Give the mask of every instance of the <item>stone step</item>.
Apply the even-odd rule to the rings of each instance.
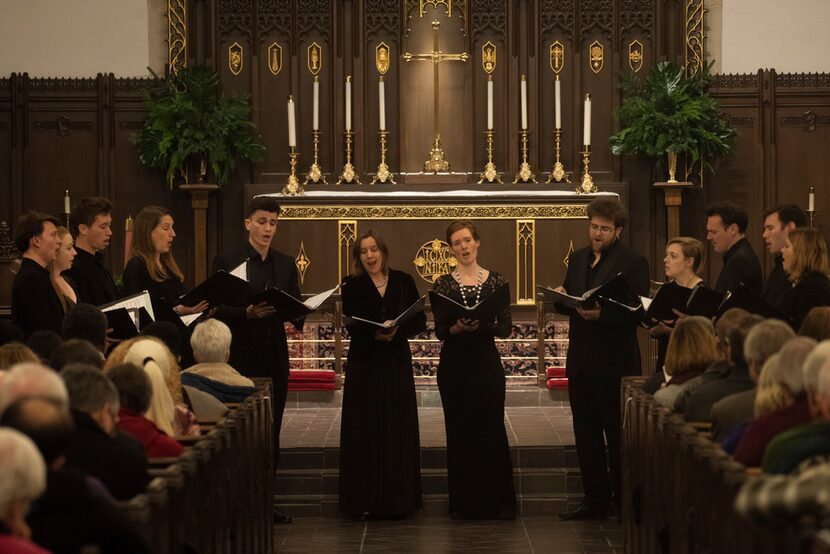
[[[506,407],[551,406],[569,406],[568,388],[549,389],[533,385],[513,386],[507,385],[505,400]],[[333,391],[289,391],[287,396],[286,409],[338,408],[342,406],[342,389]],[[440,394],[436,386],[427,386],[417,385],[416,390],[416,402],[419,407],[441,407],[441,402]]]

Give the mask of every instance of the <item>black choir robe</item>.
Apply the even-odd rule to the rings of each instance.
[[[33,333],[40,330],[52,330],[60,335],[62,331],[62,325],[64,314],[58,295],[51,282],[49,271],[30,258],[23,258],[19,270],[15,276],[12,287],[11,311],[13,323],[19,327],[27,339]]]

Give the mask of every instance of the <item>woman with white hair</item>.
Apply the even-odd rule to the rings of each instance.
[[[227,363],[229,359],[232,336],[230,328],[224,323],[216,319],[209,319],[197,325],[191,336],[190,341],[197,364],[184,371],[182,377],[186,381],[186,375],[196,375],[206,379],[227,385],[239,387],[254,387],[254,383]]]
[[[46,487],[46,465],[34,442],[23,434],[15,430],[7,428],[0,428],[0,552],[16,552],[30,554],[38,554],[48,552],[30,542],[31,531],[25,520],[30,504],[44,492]]]

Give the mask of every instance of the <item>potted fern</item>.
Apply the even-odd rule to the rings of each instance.
[[[177,178],[188,185],[195,173],[197,183],[204,183],[209,169],[218,185],[226,183],[238,159],[253,161],[261,160],[265,149],[250,117],[251,109],[248,97],[226,97],[220,94],[219,75],[209,66],[193,66],[180,69],[178,73],[162,78],[153,73],[157,83],[144,94],[144,103],[147,113],[143,128],[134,137],[140,160],[144,165],[166,171],[166,182],[171,188]]]
[[[709,165],[709,160],[729,155],[733,150],[736,133],[729,123],[721,117],[718,104],[707,92],[711,77],[707,67],[694,75],[687,75],[684,68],[674,63],[663,61],[651,69],[643,80],[633,76],[623,81],[622,88],[627,95],[616,114],[623,129],[610,137],[611,150],[615,155],[630,154],[643,154],[659,161],[664,155],[668,157],[669,183],[675,183],[677,153],[686,153],[693,163],[699,161],[704,165]]]

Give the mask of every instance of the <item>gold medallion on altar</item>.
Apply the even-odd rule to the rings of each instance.
[[[458,264],[457,260],[452,254],[449,244],[438,239],[435,239],[421,246],[418,251],[413,262],[418,273],[423,279],[429,283],[433,283],[442,275],[450,273]]]
[[[236,76],[240,74],[243,68],[244,63],[243,58],[243,48],[237,41],[228,47],[228,63],[231,73]]]
[[[559,41],[557,40],[550,44],[549,51],[549,61],[551,69],[555,74],[559,74],[563,70],[565,59],[565,46]]]
[[[319,44],[313,42],[308,46],[307,53],[307,63],[309,72],[316,77],[320,71],[322,63],[322,50]]]
[[[629,61],[629,65],[633,72],[639,72],[643,64],[643,44],[638,40],[634,40],[629,45],[629,51],[628,55]]]
[[[277,42],[273,42],[268,48],[268,55],[267,62],[269,71],[275,76],[278,75],[282,68],[282,47]]]
[[[595,73],[599,73],[603,67],[604,57],[604,47],[599,41],[595,40],[589,47],[590,61],[590,68]]]
[[[376,69],[380,75],[384,75],[388,70],[390,66],[390,47],[384,42],[380,42],[376,48]]]

